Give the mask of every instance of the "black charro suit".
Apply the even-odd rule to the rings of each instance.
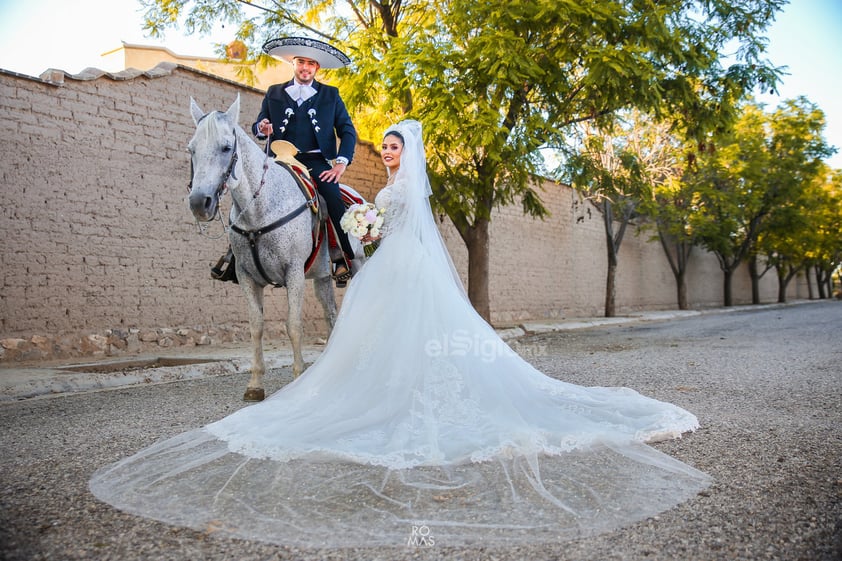
[[[263,100],[260,112],[251,130],[258,138],[262,138],[257,129],[257,124],[264,118],[271,120],[274,132],[267,141],[285,140],[294,144],[300,151],[297,158],[309,168],[322,196],[325,200],[329,214],[337,232],[343,250],[349,258],[353,258],[353,252],[345,234],[338,225],[345,210],[337,183],[328,183],[319,179],[318,175],[332,166],[328,161],[342,156],[350,163],[354,156],[357,134],[345,105],[336,87],[314,81],[311,85],[318,92],[300,105],[284,91],[293,81],[269,87]],[[337,149],[337,137],[340,142]]]

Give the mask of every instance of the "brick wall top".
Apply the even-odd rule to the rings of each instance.
[[[89,67],[78,73],[74,74],[58,69],[49,69],[40,74],[38,78],[14,72],[0,68],[0,73],[22,79],[38,81],[61,87],[67,81],[81,82],[102,79],[117,81],[128,81],[139,77],[158,78],[169,76],[178,68],[196,73],[218,81],[230,83],[244,89],[259,91],[259,90],[231,80],[187,66],[169,62],[160,62],[154,68],[144,71],[133,68],[126,69],[118,72],[108,72],[100,69]]]

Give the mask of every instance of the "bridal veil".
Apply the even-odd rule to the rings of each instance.
[[[406,120],[392,128],[405,139],[401,164],[387,195],[386,235],[376,252],[350,283],[335,327],[322,354],[303,375],[259,404],[250,405],[216,422],[163,441],[95,473],[89,487],[98,498],[128,512],[177,525],[280,544],[317,547],[376,546],[448,546],[513,544],[571,539],[606,531],[652,516],[694,496],[711,482],[703,473],[648,446],[646,441],[679,436],[698,427],[692,413],[625,388],[582,387],[547,377],[515,353],[471,307],[433,218],[420,123]]]

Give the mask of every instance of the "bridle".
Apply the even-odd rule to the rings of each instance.
[[[239,157],[236,131],[234,131],[234,142],[232,150],[232,154],[228,165],[222,176],[221,180],[214,193],[214,197],[216,202],[216,213],[219,214],[219,201],[227,186],[227,182],[232,176]],[[190,180],[187,187],[188,193],[192,192],[193,182],[195,171],[192,156],[191,158]],[[197,125],[211,113],[203,115],[197,122]],[[255,197],[259,194],[259,190],[255,193]],[[265,168],[264,170],[264,180],[265,178]],[[262,179],[261,186],[264,184]],[[210,219],[213,220],[216,215]]]

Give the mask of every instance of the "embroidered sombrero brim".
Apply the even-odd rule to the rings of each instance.
[[[295,57],[307,58],[317,61],[322,68],[339,68],[349,65],[351,61],[345,54],[328,44],[315,39],[300,37],[288,37],[271,40],[265,43],[262,48],[264,52],[274,57],[290,62]]]

